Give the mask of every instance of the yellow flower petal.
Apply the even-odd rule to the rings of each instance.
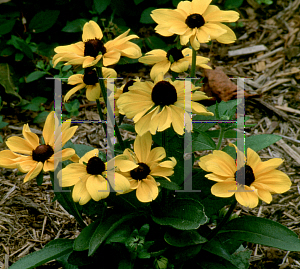
[[[249,187],[247,186],[245,186],[245,190],[247,191],[243,191],[243,190],[235,192],[235,196],[237,201],[242,205],[246,207],[253,208],[257,206],[259,200],[257,195],[255,191]]]
[[[158,162],[165,158],[166,157],[166,153],[164,148],[162,147],[157,147],[153,149],[150,152],[150,153],[147,158],[146,161],[147,164],[154,162]]]
[[[67,187],[72,186],[76,184],[81,180],[82,180],[88,175],[86,170],[86,166],[84,164],[78,163],[73,163],[71,164],[70,164],[66,167],[62,169],[62,187]]]
[[[31,155],[34,149],[30,143],[22,138],[14,136],[9,138],[8,137],[6,144],[10,150],[14,151],[15,152],[24,154],[29,155]]]
[[[109,181],[109,182],[114,190],[120,194],[127,192],[130,188],[130,183],[127,178],[122,175],[118,173],[115,173],[114,176],[114,181]]]
[[[70,76],[68,79],[68,84],[73,85],[84,83],[83,81],[84,75],[82,74],[77,74]]]
[[[82,89],[86,86],[83,82],[82,84],[80,84],[76,86],[75,87],[68,91],[64,98],[64,102],[67,102],[72,95],[78,91]]]
[[[74,186],[72,194],[72,199],[73,197],[74,202],[79,202],[80,205],[83,205],[87,203],[91,198],[91,196],[88,191],[86,187],[86,179],[78,181],[76,185]]]
[[[212,0],[193,0],[191,4],[191,5],[193,12],[193,13],[197,13],[201,15],[203,14],[208,7]]]
[[[215,39],[219,42],[225,44],[229,44],[235,42],[237,38],[236,37],[235,33],[227,26],[221,23],[219,23],[215,22],[215,24],[219,25],[221,27],[228,32],[226,32],[226,33],[222,35]]]
[[[81,156],[81,158],[79,162],[80,163],[84,163],[82,162],[88,163],[89,160],[93,157],[98,157],[99,153],[99,150],[98,149],[94,149],[84,154],[82,158]]]
[[[85,24],[83,28],[82,40],[85,42],[91,39],[97,39],[101,40],[103,36],[103,34],[98,24],[92,20],[86,23]]]
[[[156,76],[161,73],[166,74],[168,71],[171,65],[167,58],[165,60],[157,63],[153,66],[150,72],[150,76],[152,80],[155,80]]]
[[[45,124],[43,130],[43,137],[46,145],[48,144],[49,146],[50,142],[54,136],[55,126],[55,112],[53,111],[51,112],[50,112],[46,119]]]
[[[147,178],[140,181],[140,184],[137,189],[136,192],[137,199],[141,202],[147,203],[145,202],[150,202],[156,199],[158,195],[158,189],[156,181],[153,179],[148,178],[149,176]]]
[[[141,136],[142,135],[139,135],[137,136],[134,142],[134,151],[140,163],[141,162],[146,163],[148,157],[151,149],[152,141],[152,137],[150,133],[148,132]]]
[[[24,137],[30,144],[34,149],[39,146],[39,137],[35,134],[31,132],[29,127],[28,124],[24,124],[22,133]]]
[[[206,15],[204,19],[205,19],[206,22],[234,22],[238,20],[239,18],[239,13],[235,11],[223,11],[219,10],[219,11],[212,12]]]
[[[224,197],[222,198],[230,197],[235,194],[236,188],[236,182],[234,181],[223,181],[225,182],[220,182],[213,185],[211,189],[211,193],[216,196],[219,197]]]
[[[100,98],[101,88],[100,90],[100,85],[101,84],[97,83],[94,85],[87,85],[86,88],[86,96],[89,101],[95,101]]]
[[[227,31],[218,25],[213,23],[208,23],[210,22],[204,24],[201,28],[202,31],[206,32],[209,36],[210,39],[215,39],[222,35],[226,33]]]
[[[86,187],[89,193],[93,200],[98,201],[102,199],[104,199],[109,196],[110,190],[109,184],[108,183],[102,176],[98,175],[92,175],[87,179],[86,186]]]
[[[32,168],[27,174],[24,179],[24,183],[25,183],[30,180],[35,178],[35,177],[39,175],[39,174],[42,170],[43,166],[43,163],[41,162],[34,162],[36,163],[34,167],[32,167]]]

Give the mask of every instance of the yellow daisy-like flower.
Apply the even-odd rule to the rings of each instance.
[[[156,199],[158,195],[158,189],[159,183],[155,182],[154,176],[163,177],[170,181],[168,177],[174,173],[173,169],[177,162],[174,157],[170,157],[170,160],[161,162],[166,156],[165,148],[161,147],[157,147],[151,150],[152,139],[151,134],[148,132],[142,136],[137,136],[134,143],[134,152],[128,148],[122,153],[127,159],[117,165],[120,170],[120,173],[128,179],[130,183],[130,190],[126,192],[136,190],[137,199],[142,202],[150,202]]]
[[[78,157],[75,153],[75,149],[67,148],[54,154],[54,147],[57,148],[64,145],[74,134],[78,126],[70,127],[71,123],[69,120],[58,127],[58,120],[55,115],[54,110],[48,114],[43,130],[43,137],[46,144],[40,145],[38,136],[34,133],[32,133],[27,123],[23,127],[23,135],[25,139],[15,136],[8,138],[6,144],[10,150],[4,150],[0,152],[0,166],[6,168],[16,168],[23,173],[27,173],[24,179],[24,183],[38,176],[43,168],[43,172],[54,171],[57,165],[59,156],[62,156],[62,161],[71,159],[73,161],[78,161]],[[61,139],[58,138],[61,134]],[[60,140],[62,144],[59,145]]]
[[[174,34],[180,35],[180,39],[181,45],[186,45],[190,41],[191,46],[197,51],[200,47],[200,43],[206,43],[215,38],[219,42],[224,44],[233,43],[236,39],[234,32],[228,27],[221,22],[233,22],[237,21],[239,17],[239,13],[232,11],[221,11],[216,5],[209,5],[212,0],[193,0],[192,2],[188,1],[180,1],[176,10],[164,9],[159,9],[153,10],[151,16],[158,25],[155,29],[157,33],[163,36],[171,36]]]
[[[199,166],[204,170],[212,173],[205,176],[209,179],[218,182],[212,186],[211,191],[213,195],[220,197],[230,197],[235,194],[235,198],[241,205],[252,208],[256,207],[260,199],[269,204],[272,200],[272,193],[283,193],[289,190],[291,185],[291,182],[288,176],[284,173],[275,169],[282,164],[283,160],[279,158],[276,158],[263,162],[255,151],[250,148],[247,149],[247,159],[243,153],[235,147],[237,146],[230,144],[236,148],[238,161],[237,162],[225,152],[218,150],[213,151],[213,153],[200,158]]]
[[[91,101],[95,101],[100,98],[101,92],[100,84],[98,78],[97,73],[95,69],[86,68],[85,70],[85,74],[77,74],[73,75],[68,78],[68,84],[74,85],[79,84],[76,86],[68,91],[64,98],[64,102],[67,102],[71,96],[72,95],[79,90],[86,88],[86,95],[87,99]],[[115,70],[114,69],[102,67],[103,78],[116,78],[117,74]],[[104,82],[106,83],[105,79]]]
[[[121,95],[121,94],[125,93],[129,91],[129,87],[133,85],[134,82],[139,81],[141,80],[139,78],[135,78],[137,79],[130,80],[125,84],[120,87],[121,88],[117,88],[116,87],[114,96],[115,108],[115,115],[118,116],[119,116],[119,111],[118,107],[116,103],[119,98]]]
[[[96,65],[103,57],[103,65],[107,66],[115,64],[119,61],[121,56],[126,56],[126,57],[135,59],[140,57],[142,54],[139,46],[129,41],[134,38],[138,38],[138,36],[134,35],[127,36],[130,30],[129,29],[125,32],[116,38],[105,43],[105,44],[100,40],[103,38],[103,34],[100,28],[97,23],[93,21],[90,21],[85,24],[83,28],[82,41],[69,45],[56,47],[54,50],[57,54],[53,58],[53,66],[55,67],[58,62],[62,61],[66,62],[65,65],[82,65],[83,68],[90,67]]]
[[[188,70],[190,64],[192,64],[192,50],[188,48],[183,49],[182,51],[176,48],[172,48],[167,52],[160,49],[156,49],[149,52],[143,57],[139,58],[139,62],[146,63],[144,64],[154,65],[151,70],[150,75],[153,80],[154,80],[156,76],[160,73],[166,74],[170,69],[176,73],[180,73],[184,72]],[[206,64],[211,60],[205,57],[197,56],[196,59],[196,65],[208,69],[212,68]]]
[[[122,193],[126,191],[130,188],[130,184],[128,180],[122,175],[118,173],[114,173],[114,177],[113,182],[107,176],[108,172],[107,170],[108,164],[103,162],[98,156],[99,154],[99,149],[95,149],[88,152],[81,158],[80,157],[79,163],[73,163],[68,165],[64,168],[61,171],[58,175],[59,178],[62,177],[62,187],[74,186],[72,194],[72,197],[75,202],[79,202],[80,205],[84,205],[91,199],[98,201],[108,197],[110,192],[110,185],[114,186],[115,190]],[[115,165],[118,165],[118,158],[113,159],[109,161],[115,161]]]
[[[153,82],[148,81],[144,82],[136,82],[130,87],[130,91],[121,95],[116,103],[119,109],[121,114],[125,114],[129,118],[133,118],[136,132],[140,135],[145,134],[148,130],[152,134],[163,131],[170,127],[172,123],[174,131],[180,135],[184,135],[184,125],[185,117],[190,118],[189,114],[185,111],[185,98],[186,90],[184,81],[179,81],[163,80],[163,75],[158,75]],[[192,113],[203,115],[214,115],[210,112],[202,105],[195,102],[191,102],[192,109]],[[193,91],[199,88],[192,86],[191,100],[196,101],[207,99],[210,99],[202,91]]]

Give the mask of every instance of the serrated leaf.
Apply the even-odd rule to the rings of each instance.
[[[30,73],[26,79],[26,82],[29,83],[33,81],[35,81],[46,75],[47,73],[43,71],[35,71],[31,73]]]
[[[222,237],[230,238],[238,240],[250,242],[256,244],[261,244],[267,246],[281,249],[291,251],[300,251],[300,241],[298,238],[297,234],[292,231],[283,225],[268,219],[260,218],[253,216],[243,216],[243,217],[234,219],[230,221],[220,230],[218,235]]]
[[[67,254],[68,253],[70,253],[73,249],[73,241],[75,240],[65,239],[56,239],[47,244],[44,248],[38,251],[32,253],[22,258],[13,264],[8,268],[13,269],[29,269],[34,268],[47,262]]]
[[[141,23],[150,24],[155,23],[155,22],[150,15],[153,10],[157,8],[155,7],[150,7],[146,9],[142,12],[140,20]]]
[[[152,215],[152,219],[157,223],[161,225],[168,225],[180,230],[187,230],[196,229],[207,222],[208,220],[204,212],[204,208],[201,203],[195,200],[186,198],[178,198],[178,199],[171,201],[166,205],[162,207],[160,212],[156,213],[156,216]]]
[[[95,9],[99,15],[104,11],[105,11],[108,6],[111,2],[111,0],[94,0]]]
[[[60,11],[58,10],[44,10],[46,11],[41,11],[36,14],[32,19],[29,24],[29,30],[35,33],[39,33],[44,32],[52,27],[57,20],[60,13]]]

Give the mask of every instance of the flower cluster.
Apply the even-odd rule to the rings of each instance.
[[[91,200],[98,201],[108,197],[112,190],[120,196],[135,190],[137,199],[144,203],[154,201],[159,195],[160,185],[155,178],[160,177],[170,181],[169,177],[173,175],[177,160],[173,157],[168,156],[165,147],[152,147],[152,136],[171,128],[180,136],[191,131],[186,123],[191,121],[191,114],[210,116],[215,115],[199,102],[210,98],[193,84],[188,88],[184,81],[174,79],[179,74],[189,71],[192,78],[196,67],[211,69],[208,63],[211,59],[196,55],[201,43],[205,43],[214,40],[227,44],[235,41],[236,37],[233,31],[223,23],[237,21],[240,15],[234,11],[221,11],[216,5],[210,5],[211,0],[180,1],[175,10],[167,9],[153,9],[151,16],[158,24],[155,29],[157,33],[164,36],[180,35],[180,42],[176,46],[172,46],[167,50],[155,49],[142,56],[140,47],[131,41],[139,36],[129,34],[129,29],[114,39],[104,42],[102,30],[96,22],[88,21],[83,28],[82,40],[74,44],[56,47],[53,62],[54,67],[61,61],[66,65],[82,65],[83,73],[69,76],[68,83],[75,86],[63,97],[66,103],[76,91],[86,88],[86,96],[88,100],[98,102],[99,115],[103,116],[98,100],[104,100],[107,106],[105,78],[117,78],[117,72],[110,67],[118,63],[122,56],[138,60],[142,63],[153,66],[150,73],[151,81],[143,81],[138,78],[129,81],[112,93],[108,100],[115,105],[114,114],[133,119],[137,135],[132,149],[123,147],[123,153],[107,161],[100,157],[98,148],[91,150],[79,158],[72,148],[61,149],[75,133],[77,126],[70,127],[71,121],[66,121],[60,126],[54,112],[50,112],[46,120],[43,132],[44,143],[40,144],[38,136],[30,131],[28,124],[23,125],[23,137],[9,137],[6,143],[9,149],[0,152],[0,167],[15,168],[26,174],[24,183],[36,177],[42,172],[55,171],[58,161],[69,160],[73,162],[62,169],[58,174],[62,187],[73,187],[72,194],[73,200],[83,206]],[[236,147],[237,161],[224,152],[219,150],[200,158],[199,166],[208,173],[205,178],[218,182],[211,189],[212,194],[219,197],[229,197],[234,195],[239,203],[252,208],[258,205],[259,198],[270,204],[273,193],[283,193],[290,188],[291,182],[287,175],[275,169],[283,162],[277,158],[262,163],[257,153],[247,148],[247,158]],[[169,71],[173,79],[164,77]],[[187,98],[191,100],[190,104],[185,103]],[[189,43],[190,47],[182,47]]]

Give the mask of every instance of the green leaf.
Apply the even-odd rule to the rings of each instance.
[[[224,5],[225,9],[236,9],[240,7],[243,3],[243,0],[225,0],[225,1]]]
[[[5,57],[11,56],[15,51],[15,49],[11,46],[7,46],[9,47],[5,47],[1,52],[0,56]]]
[[[3,116],[0,116],[0,129],[1,129],[8,125],[10,123],[4,122],[2,122]],[[0,98],[0,100],[1,100],[1,99]]]
[[[75,251],[80,251],[87,250],[89,247],[90,240],[98,225],[99,225],[99,221],[94,221],[88,226],[84,228],[74,242],[74,247],[73,247]]]
[[[47,117],[49,113],[50,112],[44,111],[40,113],[34,118],[33,122],[36,123],[43,123],[45,122]]]
[[[22,97],[17,93],[18,89],[14,84],[12,77],[11,71],[10,70],[10,66],[6,63],[0,63],[0,86],[1,84],[4,88],[6,93],[12,95],[13,95],[19,99],[19,103],[20,101],[21,103]]]
[[[155,22],[150,15],[153,10],[157,8],[155,7],[150,7],[146,9],[142,12],[140,20],[141,23],[150,24],[155,23]]]
[[[160,225],[168,225],[180,230],[187,230],[196,229],[207,222],[208,220],[204,212],[204,208],[201,203],[195,200],[187,198],[178,198],[178,199],[171,201],[166,205],[162,207],[160,212],[156,213],[156,216],[152,215],[153,220]]]
[[[167,189],[172,190],[178,190],[182,189],[179,185],[174,182],[171,181],[171,182],[163,178],[155,178],[156,182],[160,183],[160,186]]]
[[[62,189],[59,185],[58,179],[54,179],[54,172],[48,172],[50,173],[50,177],[52,184],[54,190],[55,196],[59,202],[68,213],[74,216],[74,217],[80,225],[82,227],[86,227],[86,225],[83,221],[81,214],[78,211],[77,205],[76,204],[73,200],[71,195],[71,191],[68,189]]]
[[[145,37],[145,41],[147,45],[150,49],[158,49],[165,48],[167,46],[165,42],[163,40],[156,36],[151,36],[146,38]]]
[[[131,214],[123,216],[118,215],[114,215],[110,217],[103,222],[99,224],[99,225],[96,229],[90,241],[89,248],[89,256],[93,255],[95,252],[104,241],[118,226],[123,224],[127,221],[137,217],[138,215],[136,212],[135,214]]]
[[[277,135],[271,134],[261,134],[259,135],[254,135],[250,137],[246,137],[245,140],[245,153],[247,153],[247,148],[250,148],[256,152],[269,146],[280,140],[282,137]],[[223,148],[223,151],[229,154],[231,157],[236,158],[236,153],[234,147],[227,146]],[[236,145],[237,145],[237,142],[232,143]]]
[[[174,7],[177,7],[178,3],[182,0],[172,0],[172,3]]]
[[[134,0],[135,5],[137,5],[145,0]]]
[[[119,128],[121,128],[127,131],[129,131],[135,133],[135,127],[133,125],[129,124],[123,124],[119,125]]]
[[[195,151],[210,150],[214,150],[216,147],[215,143],[208,134],[200,131],[199,133],[193,133],[192,136],[192,149],[193,153]]]
[[[164,236],[164,240],[169,244],[173,246],[180,247],[184,247],[192,245],[202,244],[206,242],[208,240],[207,239],[203,237],[195,230],[180,231],[173,229],[168,229]]]
[[[58,10],[46,10],[44,11],[38,12],[32,19],[29,24],[29,30],[35,33],[39,33],[44,32],[52,27],[57,20],[60,13],[60,11]]]
[[[47,100],[47,98],[43,97],[36,97],[32,99],[30,103],[25,105],[26,106],[22,106],[22,109],[27,109],[33,111],[40,111],[41,109],[41,104],[44,104]]]
[[[64,105],[67,111],[70,113],[74,112],[79,110],[80,105],[80,101],[79,103],[78,99],[76,99],[68,103],[64,103]]]
[[[104,11],[105,11],[108,6],[111,2],[111,0],[94,0],[95,9],[99,15]]]
[[[57,260],[60,264],[61,265],[62,265],[64,269],[79,269],[78,266],[73,265],[68,263],[68,259],[71,253],[69,253],[65,255],[58,258],[56,258],[56,262]]]
[[[116,242],[125,244],[126,240],[127,241],[131,234],[131,230],[129,226],[127,225],[120,225],[119,227],[114,230],[114,232],[109,235],[105,241],[106,244],[115,243],[117,243]]]
[[[34,268],[47,262],[62,256],[69,253],[73,250],[73,241],[75,240],[65,239],[56,239],[47,244],[44,248],[38,251],[32,253],[22,258],[13,264],[8,268],[13,269],[29,269]]]
[[[72,144],[74,145],[70,146],[69,147],[74,149],[76,153],[80,158],[86,153],[89,151],[93,150],[94,148],[90,146],[82,144]]]
[[[83,27],[86,22],[88,22],[88,20],[84,19],[77,19],[70,22],[68,20],[66,25],[62,30],[62,32],[67,32],[72,33],[77,32],[81,32],[83,31]]]
[[[42,71],[35,71],[31,73],[30,73],[26,79],[26,82],[29,83],[33,81],[37,80],[47,74],[46,72]]]
[[[24,58],[24,54],[20,52],[17,52],[15,55],[15,61],[20,61]]]
[[[43,181],[43,169],[38,175],[36,178],[37,185],[40,186],[42,185]]]
[[[268,219],[260,218],[253,216],[245,216],[243,217],[234,219],[227,223],[219,232],[219,236],[226,236],[226,238],[230,238],[250,242],[256,244],[261,244],[267,246],[281,249],[291,251],[300,251],[300,241],[298,238],[297,234],[292,231],[283,225]]]
[[[10,19],[12,20],[0,20],[0,36],[8,33],[11,32],[13,28],[16,21],[15,19]]]
[[[21,39],[17,39],[16,42],[17,42],[20,49],[25,55],[31,59],[33,59],[33,55],[32,51],[30,47],[25,41]]]

